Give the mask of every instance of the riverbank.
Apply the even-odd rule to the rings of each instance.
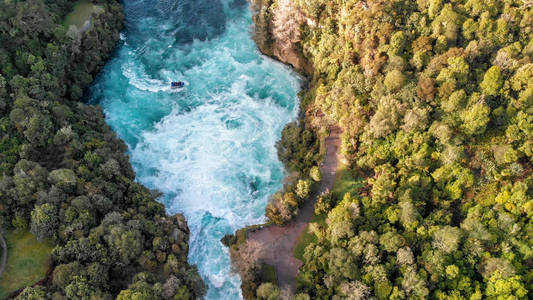
[[[278,205],[273,205],[275,216],[283,215],[282,220],[291,219],[288,225],[280,226],[275,224],[250,226],[237,231],[233,237],[222,241],[229,246],[232,260],[241,276],[242,283],[241,288],[245,299],[255,299],[256,290],[261,283],[270,282],[275,283],[284,290],[285,296],[294,295],[296,288],[296,277],[302,262],[293,255],[293,251],[300,238],[314,215],[314,207],[319,195],[330,190],[335,180],[336,171],[339,159],[337,155],[340,147],[340,132],[337,127],[333,127],[321,146],[324,151],[324,159],[320,167],[322,178],[318,187],[314,189],[300,208],[293,207],[289,210],[297,209],[297,215],[287,217],[287,212],[281,212]],[[265,12],[266,4],[261,0],[251,0],[252,17],[254,24],[254,40],[261,53],[290,66],[308,78],[313,72],[313,65],[305,59],[298,45],[300,38],[299,26],[305,19],[301,13],[295,8],[291,1],[279,1],[277,9],[271,11],[272,15]],[[304,124],[307,120],[306,104],[300,93],[300,111],[298,123],[292,130],[285,132],[297,139],[285,143],[303,143],[296,136],[310,133]],[[284,149],[285,153],[292,153],[285,158],[300,160],[304,159],[305,153],[293,154],[300,149],[291,148]],[[299,170],[287,181],[309,180],[308,176]],[[272,267],[277,276],[274,281],[265,281]],[[281,193],[292,193],[291,188],[283,187]],[[305,149],[306,153],[312,154],[311,149]],[[294,137],[294,130],[300,131]],[[314,159],[305,158],[312,163]],[[309,89],[308,83],[304,88]]]
[[[340,132],[338,128],[332,128],[329,135],[325,140],[326,154],[323,162],[320,167],[322,175],[322,179],[318,188],[314,191],[310,197],[303,205],[297,217],[288,226],[276,226],[274,225],[266,226],[248,233],[247,240],[255,244],[259,249],[258,260],[274,267],[276,271],[278,284],[281,289],[287,290],[294,295],[298,269],[302,265],[301,261],[294,257],[293,253],[295,245],[306,228],[314,215],[314,207],[319,195],[330,191],[334,183],[339,160],[338,155],[338,150],[340,146]]]

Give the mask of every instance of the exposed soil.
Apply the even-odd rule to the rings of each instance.
[[[330,130],[330,136],[326,138],[325,142],[326,146],[326,153],[324,161],[321,165],[322,177],[319,188],[314,191],[310,198],[302,207],[298,216],[288,225],[283,227],[279,226],[268,226],[258,230],[248,233],[248,240],[257,243],[261,249],[259,259],[275,268],[278,279],[278,284],[281,289],[288,289],[293,295],[295,290],[295,286],[298,270],[303,263],[298,259],[293,256],[293,250],[299,238],[314,215],[314,207],[318,196],[324,192],[328,191],[332,188],[335,178],[338,162],[338,158],[337,154],[340,144],[340,129],[334,128]]]

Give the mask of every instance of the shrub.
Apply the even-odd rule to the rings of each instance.
[[[316,182],[320,182],[322,179],[322,174],[320,168],[317,166],[313,166],[310,171],[309,174],[310,178],[314,180]]]
[[[311,189],[312,182],[309,180],[305,180],[299,179],[301,180],[298,180],[295,188],[295,192],[298,197],[303,200],[306,200],[309,196]]]

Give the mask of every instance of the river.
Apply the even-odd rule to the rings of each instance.
[[[276,155],[275,145],[285,124],[296,119],[298,107],[297,93],[300,87],[300,79],[289,68],[260,54],[251,38],[251,14],[246,0],[124,0],[125,24],[117,50],[89,90],[89,103],[100,103],[105,113],[107,122],[128,145],[130,160],[137,174],[137,180],[150,188],[155,188],[164,193],[160,200],[171,214],[179,212],[186,215],[191,232],[189,262],[198,265],[199,271],[209,287],[206,299],[241,299],[240,279],[231,272],[228,251],[219,241],[224,235],[244,226],[264,222],[264,208],[270,196],[281,187],[284,170]],[[187,83],[183,89],[170,90],[170,81],[179,81]]]

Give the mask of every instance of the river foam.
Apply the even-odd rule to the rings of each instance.
[[[209,286],[208,299],[241,299],[239,278],[231,273],[229,255],[219,240],[226,234],[246,225],[263,222],[264,208],[270,195],[280,188],[284,172],[274,147],[284,125],[297,117],[297,93],[300,87],[299,79],[289,68],[259,54],[250,36],[251,18],[247,4],[242,1],[185,0],[179,1],[125,0],[126,27],[114,57],[106,66],[89,91],[90,102],[102,105],[108,122],[121,138],[128,144],[131,158],[139,182],[163,192],[161,200],[166,206],[169,213],[182,212],[187,216],[191,233],[189,261],[198,265],[200,273]],[[169,89],[169,82],[177,80],[186,81],[186,87],[176,90]]]

